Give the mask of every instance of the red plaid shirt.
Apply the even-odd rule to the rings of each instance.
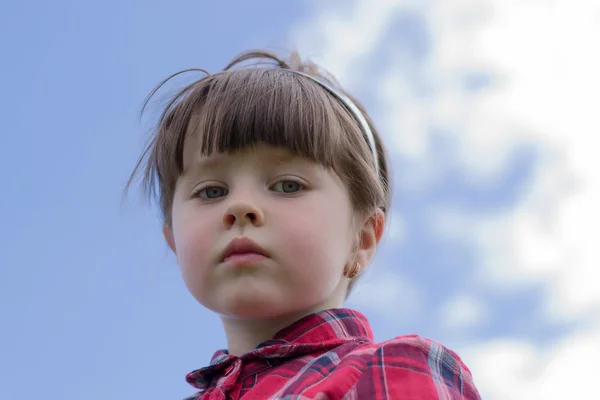
[[[273,339],[262,343],[250,352],[238,357],[229,355],[225,350],[216,352],[209,366],[187,374],[187,382],[201,391],[185,400],[200,399],[204,400],[263,399],[299,400],[304,399],[336,399],[457,400],[480,400],[469,370],[455,353],[432,341],[415,335],[402,336],[380,343],[374,343],[371,329],[365,316],[355,311],[347,309],[333,309],[309,315],[277,333]]]

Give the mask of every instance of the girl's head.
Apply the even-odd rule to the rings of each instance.
[[[390,201],[386,152],[380,138],[365,111],[356,101],[374,136],[377,152],[377,163],[355,115],[337,98],[317,82],[293,71],[303,72],[337,87],[331,78],[322,74],[314,64],[302,62],[295,52],[287,63],[266,51],[241,55],[220,73],[205,76],[181,90],[166,106],[152,137],[132,176],[141,171],[146,194],[157,194],[163,217],[165,238],[177,257],[185,283],[195,298],[203,305],[221,314],[246,318],[263,318],[340,306],[354,282],[343,273],[357,262],[364,267],[369,263],[380,238]],[[228,259],[229,249],[244,254],[246,239],[254,243],[263,257],[241,255]],[[247,60],[257,60],[259,64],[243,67]]]

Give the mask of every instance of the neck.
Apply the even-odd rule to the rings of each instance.
[[[228,351],[230,355],[239,356],[253,350],[256,346],[265,341],[272,339],[281,330],[304,317],[309,315],[326,309],[339,307],[341,305],[334,305],[327,307],[316,307],[312,309],[273,318],[257,319],[245,319],[228,316],[221,316],[227,339]]]

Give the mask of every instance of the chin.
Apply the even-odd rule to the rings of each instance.
[[[221,314],[236,318],[247,319],[265,319],[281,317],[287,315],[296,313],[304,308],[300,305],[292,304],[286,296],[259,296],[254,292],[244,296],[240,294],[223,299],[219,303],[219,310],[212,310]]]
[[[285,309],[281,307],[281,303],[275,300],[263,299],[258,299],[255,297],[249,301],[246,299],[229,299],[225,303],[228,305],[222,310],[224,314],[234,317],[248,319],[263,319],[275,317],[285,313]]]

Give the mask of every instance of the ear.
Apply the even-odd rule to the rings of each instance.
[[[356,256],[356,261],[360,263],[364,269],[369,264],[375,253],[377,246],[381,239],[384,230],[385,218],[383,211],[378,209],[366,219],[360,232],[360,239]]]
[[[165,239],[171,250],[175,253],[176,253],[176,249],[175,244],[173,232],[172,228],[168,225],[167,224],[163,224],[163,234]]]

